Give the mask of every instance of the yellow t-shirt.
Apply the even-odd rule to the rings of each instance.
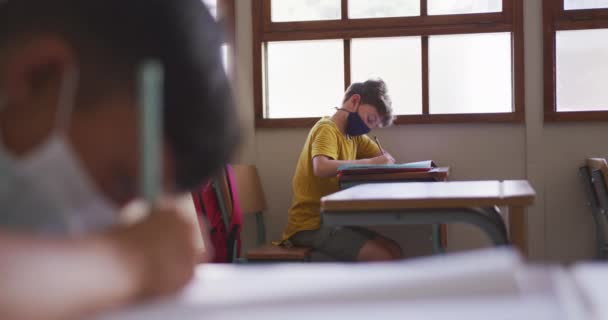
[[[380,148],[367,136],[349,137],[342,133],[333,121],[326,117],[317,122],[310,132],[299,158],[292,184],[293,190],[293,201],[288,213],[288,224],[283,234],[283,240],[287,239],[297,232],[307,230],[315,230],[320,228],[320,199],[325,196],[338,191],[339,187],[336,177],[328,178],[320,178],[314,175],[313,158],[322,155],[335,160],[353,160],[370,158],[380,155]]]

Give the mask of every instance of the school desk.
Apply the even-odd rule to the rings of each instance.
[[[340,189],[346,189],[357,185],[369,183],[412,182],[435,181],[447,181],[450,173],[450,167],[437,167],[427,171],[395,172],[386,173],[362,174],[340,175],[338,179]],[[431,228],[431,239],[434,253],[443,253],[447,247],[447,225],[438,225],[434,224]]]
[[[495,245],[504,245],[511,243],[526,256],[527,250],[525,208],[533,203],[535,192],[528,182],[523,180],[511,181],[472,181],[438,182],[386,183],[375,183],[359,185],[322,198],[321,205],[322,226],[360,226],[438,224],[463,223],[474,225],[481,229]],[[508,232],[503,220],[498,211],[497,206],[505,206],[509,208],[509,217],[510,227]]]

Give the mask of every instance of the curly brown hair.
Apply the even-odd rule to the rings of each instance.
[[[358,94],[361,98],[361,104],[368,104],[374,106],[382,118],[382,127],[387,127],[393,124],[394,118],[391,98],[390,98],[386,84],[383,80],[378,78],[379,79],[371,79],[364,82],[353,83],[347,90],[344,97],[343,103],[350,99],[353,95]]]

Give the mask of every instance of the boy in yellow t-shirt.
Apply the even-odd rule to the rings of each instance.
[[[398,259],[402,257],[401,248],[392,240],[384,237],[370,230],[358,227],[320,227],[320,200],[323,196],[339,191],[336,175],[339,166],[345,164],[390,164],[395,162],[390,154],[380,149],[366,134],[372,129],[391,125],[393,119],[391,102],[384,82],[379,79],[352,84],[345,94],[342,107],[337,109],[333,116],[324,118],[318,121],[310,132],[299,159],[293,180],[293,204],[289,211],[288,224],[283,234],[283,240],[298,246],[308,246],[336,260],[343,261],[376,261]]]

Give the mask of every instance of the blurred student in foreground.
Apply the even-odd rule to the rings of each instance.
[[[221,64],[219,29],[201,0],[0,0],[0,289],[0,319],[69,319],[116,307],[145,298],[174,293],[191,278],[196,260],[191,227],[172,198],[199,185],[229,159],[238,139],[230,88]],[[139,146],[137,70],[146,59],[160,60],[164,68],[163,151],[163,200],[144,221],[130,226],[117,225],[119,209],[138,195]]]

